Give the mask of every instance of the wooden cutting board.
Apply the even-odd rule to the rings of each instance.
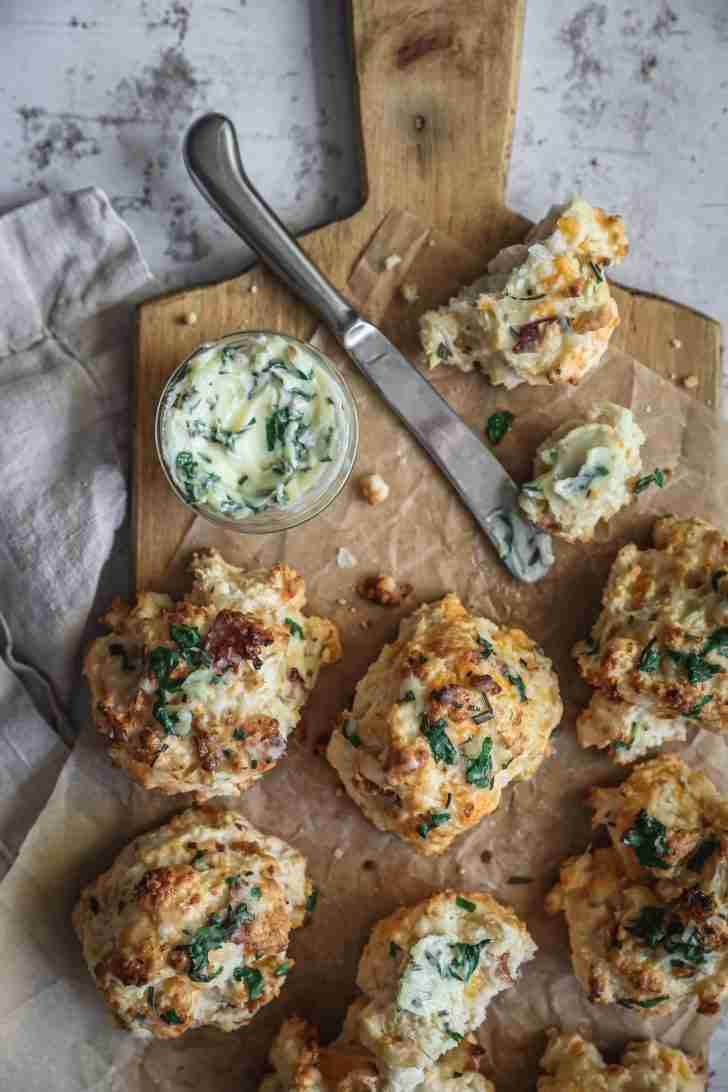
[[[409,209],[423,222],[436,226],[464,245],[483,254],[483,267],[501,246],[521,240],[528,223],[505,208],[504,197],[516,104],[525,0],[352,0],[352,36],[360,106],[366,202],[356,215],[306,236],[303,246],[337,286],[344,287],[353,264],[390,208]],[[238,278],[154,299],[139,308],[136,369],[133,499],[135,577],[137,586],[164,590],[168,564],[190,524],[191,514],[170,492],[157,461],[154,439],[155,402],[171,370],[201,342],[242,327],[278,329],[304,338],[312,333],[314,318],[262,269]],[[623,319],[614,343],[665,376],[698,374],[694,396],[717,407],[721,382],[720,324],[681,305],[624,289],[614,289]],[[183,323],[188,311],[197,314],[196,326]],[[679,354],[669,347],[674,337],[683,344]],[[253,277],[258,292],[249,292]]]

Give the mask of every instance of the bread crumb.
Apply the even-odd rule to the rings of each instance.
[[[431,247],[433,247],[437,244],[436,243],[435,239],[431,238],[429,241],[428,245]]]
[[[408,304],[414,304],[419,298],[419,292],[418,287],[415,283],[409,282],[404,282],[401,287],[401,295]]]
[[[699,382],[698,376],[694,374],[690,374],[684,378],[683,383],[684,387],[688,389],[693,389],[697,387]]]
[[[258,291],[258,287],[256,284],[252,284],[250,288],[250,293],[255,295]]]
[[[669,343],[671,348],[676,349],[680,349],[682,346],[682,342],[680,339],[673,337]]]
[[[398,254],[394,253],[385,258],[384,263],[384,268],[386,271],[390,271],[402,263],[402,257]]]
[[[192,326],[197,324],[198,320],[198,316],[196,312],[191,311],[182,316],[181,320],[183,324]]]
[[[378,474],[374,473],[363,476],[359,481],[359,488],[362,496],[371,507],[379,504],[386,500],[390,492],[389,487],[385,480]]]
[[[364,578],[357,584],[356,589],[360,596],[381,605],[394,607],[400,606],[403,600],[407,598],[413,591],[412,584],[404,583],[398,587],[393,577],[381,574]]]
[[[338,598],[337,601],[338,605],[342,606],[346,606],[347,604],[347,600],[343,598]]]
[[[346,547],[340,547],[337,552],[336,561],[339,568],[354,568],[358,563],[357,558]]]
[[[360,628],[364,630],[366,630],[370,625],[370,621],[368,620],[362,620],[360,623]]]
[[[338,847],[333,851],[333,856],[335,860],[341,860],[344,855],[344,850]]]
[[[351,606],[349,609],[351,614],[355,614],[357,612],[357,608],[355,606]]]

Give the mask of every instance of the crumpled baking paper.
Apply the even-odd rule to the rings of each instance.
[[[90,981],[69,918],[80,887],[109,865],[124,843],[191,801],[145,792],[109,766],[93,728],[86,727],[47,805],[0,889],[0,950],[5,982],[0,995],[0,1086],[32,1092],[92,1090],[238,1092],[256,1087],[273,1036],[285,1016],[298,1010],[320,1025],[324,1039],[337,1034],[347,1005],[355,995],[355,971],[362,947],[376,919],[443,888],[483,889],[513,906],[527,924],[540,949],[514,988],[495,999],[480,1033],[487,1067],[501,1092],[535,1088],[545,1028],[556,1023],[592,1035],[601,1049],[619,1049],[629,1038],[653,1035],[692,1051],[703,1051],[716,1022],[687,1009],[673,1018],[643,1020],[621,1007],[591,1005],[571,972],[564,918],[544,915],[543,901],[565,856],[582,851],[593,837],[584,795],[590,785],[613,783],[625,776],[606,756],[576,746],[574,717],[589,697],[569,651],[596,618],[604,582],[617,549],[630,540],[646,545],[654,517],[669,511],[720,522],[728,500],[728,436],[715,415],[624,354],[611,353],[597,372],[577,390],[519,388],[509,393],[488,386],[482,376],[439,368],[433,380],[451,404],[481,433],[489,413],[507,407],[517,418],[497,454],[518,480],[528,479],[536,446],[555,427],[603,398],[631,407],[648,438],[642,455],[646,472],[656,466],[673,470],[666,488],[646,490],[589,548],[555,542],[556,566],[541,583],[530,587],[514,582],[440,473],[325,334],[318,342],[334,357],[354,389],[361,418],[361,446],[355,475],[336,502],[312,523],[282,535],[250,539],[195,519],[168,572],[167,590],[186,588],[185,566],[193,550],[215,544],[229,561],[248,566],[287,561],[305,574],[311,612],[333,617],[341,627],[345,652],[341,664],[323,670],[301,726],[280,766],[241,799],[229,801],[261,829],[285,838],[306,855],[321,896],[311,924],[293,935],[289,954],[297,961],[280,999],[263,1010],[246,1030],[230,1035],[203,1029],[171,1042],[140,1043],[116,1027]],[[426,859],[369,824],[343,791],[321,753],[336,713],[346,706],[358,680],[409,610],[452,589],[477,613],[526,629],[554,660],[566,709],[550,755],[532,780],[506,790],[500,808],[439,858]],[[444,300],[484,264],[426,229],[407,213],[390,213],[359,262],[349,283],[353,297],[414,360],[417,314]],[[728,749],[721,738],[701,731],[679,750],[728,793]],[[384,608],[358,599],[353,586],[364,575],[382,572],[413,584],[415,593],[401,609]],[[391,485],[388,502],[371,509],[359,496],[355,478],[375,469]],[[403,281],[416,283],[421,297],[416,307],[406,304],[398,289]],[[341,546],[355,555],[355,568],[339,568],[336,558]],[[396,252],[404,261],[385,272],[384,259]],[[728,1074],[714,1086],[728,1089]]]

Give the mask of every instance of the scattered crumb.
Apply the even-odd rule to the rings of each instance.
[[[358,594],[367,599],[383,606],[399,606],[413,591],[412,584],[404,583],[398,587],[393,577],[381,574],[364,578],[355,586]]]
[[[198,320],[198,315],[194,311],[190,311],[181,317],[181,322],[186,325],[192,326],[197,324]]]
[[[335,860],[341,860],[344,855],[344,850],[338,847],[333,851],[333,856]]]
[[[651,405],[646,405],[645,408],[645,413],[649,414],[650,412],[651,414],[652,409]]]
[[[697,387],[699,383],[699,380],[696,374],[692,374],[685,377],[683,381],[683,385],[688,389],[693,389]]]
[[[359,481],[359,488],[362,496],[370,506],[374,506],[386,500],[390,492],[389,487],[385,480],[379,474],[373,473],[363,476]]]
[[[415,283],[409,282],[404,282],[401,287],[401,295],[408,304],[414,304],[419,298],[419,292],[418,287]]]
[[[428,245],[431,247],[433,247],[437,244],[436,243],[435,239],[431,238],[429,241]]]
[[[669,343],[671,348],[676,349],[680,349],[682,346],[682,342],[680,339],[673,337]]]
[[[347,604],[347,600],[343,598],[339,598],[337,601],[338,605],[342,606],[346,606]]]
[[[357,612],[357,608],[354,606],[352,606],[348,609],[350,609],[350,613],[354,614]]]
[[[337,552],[336,561],[339,568],[354,568],[358,563],[357,559],[346,547],[340,547]]]
[[[420,131],[424,129],[426,124],[426,120],[422,114],[416,115],[414,121],[416,131]]]
[[[360,621],[360,627],[364,630],[366,630],[370,625],[370,621],[368,620],[364,620]]]
[[[403,260],[399,254],[393,253],[384,259],[384,268],[386,271],[390,271],[398,266]]]
[[[256,284],[252,284],[250,288],[250,293],[255,295],[258,291],[258,287]]]

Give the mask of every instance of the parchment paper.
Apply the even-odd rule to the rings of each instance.
[[[355,476],[334,505],[313,523],[281,536],[254,539],[223,533],[201,520],[194,521],[175,558],[168,586],[185,588],[184,566],[194,549],[215,543],[228,559],[247,566],[286,560],[306,574],[310,611],[334,617],[341,627],[345,651],[341,664],[323,671],[297,737],[280,766],[236,804],[255,824],[288,840],[306,855],[322,895],[311,925],[293,935],[290,952],[297,962],[280,999],[262,1011],[247,1030],[231,1035],[201,1029],[176,1041],[145,1046],[114,1026],[88,976],[68,918],[80,887],[108,865],[125,842],[187,803],[143,791],[109,766],[93,728],[86,727],[48,805],[0,889],[0,949],[5,985],[0,994],[0,1087],[35,1092],[105,1089],[224,1092],[254,1089],[271,1041],[284,1016],[298,1010],[320,1024],[324,1038],[336,1035],[353,994],[357,960],[372,924],[383,915],[441,888],[486,889],[523,915],[540,949],[517,985],[492,1003],[481,1036],[499,1092],[534,1089],[546,1026],[560,1024],[592,1034],[603,1049],[620,1048],[628,1038],[653,1034],[692,1051],[704,1048],[713,1022],[687,1011],[677,1018],[645,1021],[616,1006],[591,1006],[571,972],[563,917],[547,918],[541,907],[564,856],[583,850],[591,838],[590,812],[582,802],[587,786],[618,781],[623,775],[606,757],[577,748],[573,730],[575,714],[586,702],[589,690],[579,679],[569,650],[595,618],[608,569],[619,547],[632,539],[644,544],[655,515],[671,511],[720,522],[728,497],[728,436],[713,414],[625,355],[611,354],[597,373],[573,394],[547,388],[498,391],[477,374],[466,376],[443,367],[433,374],[437,387],[479,432],[494,408],[510,408],[517,420],[497,453],[518,479],[529,478],[532,455],[546,433],[596,400],[608,399],[632,408],[648,438],[643,453],[644,468],[671,467],[674,472],[666,489],[645,491],[590,548],[556,544],[557,565],[542,583],[532,588],[514,583],[438,471],[332,344],[320,337],[355,389],[361,417],[361,448]],[[508,788],[498,811],[438,859],[422,859],[395,838],[376,831],[349,800],[320,753],[335,715],[347,703],[356,682],[411,608],[453,589],[478,613],[524,627],[553,657],[567,709],[553,751],[531,782]],[[416,319],[421,310],[443,300],[484,263],[430,233],[408,214],[391,213],[351,276],[352,295],[413,358],[417,358]],[[358,600],[353,587],[362,574],[386,572],[415,586],[406,608],[390,610]],[[701,731],[680,751],[728,792],[728,749],[722,739]],[[392,487],[387,503],[372,509],[359,498],[355,478],[369,470],[379,471]],[[409,307],[395,290],[403,280],[417,282],[421,301]],[[337,567],[337,549],[345,546],[359,561],[355,569]],[[384,258],[394,252],[404,259],[396,269],[382,273]]]

